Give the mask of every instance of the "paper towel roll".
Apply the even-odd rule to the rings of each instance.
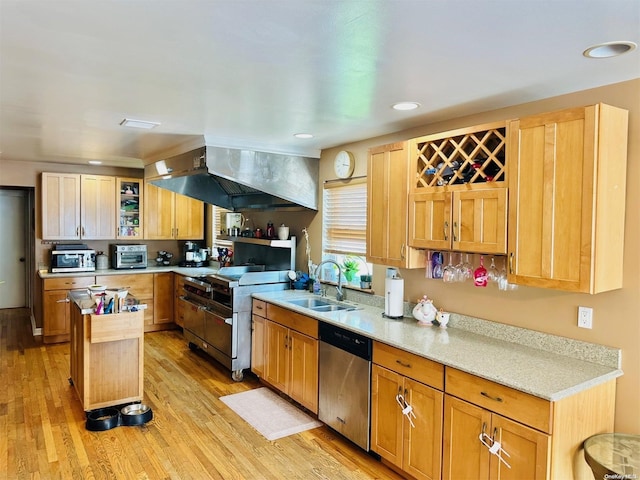
[[[385,278],[385,316],[393,318],[399,318],[403,317],[404,278]]]

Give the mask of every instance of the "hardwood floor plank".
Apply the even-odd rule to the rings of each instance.
[[[85,429],[86,417],[74,388],[69,382],[69,344],[42,345],[41,337],[32,337],[28,310],[0,310],[0,382],[7,387],[0,389],[0,479],[40,479],[139,480],[267,479],[388,480],[402,478],[368,454],[325,426],[273,441],[268,441],[221,401],[219,397],[263,386],[253,375],[247,374],[243,382],[234,382],[229,372],[203,353],[190,351],[179,330],[145,333],[144,402],[153,408],[154,419],[142,426],[121,426],[108,431],[92,432]]]

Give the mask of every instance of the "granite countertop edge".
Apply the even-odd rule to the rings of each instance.
[[[278,292],[266,292],[254,293],[253,297],[332,324],[363,334],[368,337],[447,366],[550,401],[557,401],[621,376],[623,372],[619,367],[619,361],[614,359],[615,367],[610,359],[597,364],[599,347],[606,348],[592,343],[579,346],[588,350],[579,352],[577,356],[572,355],[571,344],[566,354],[555,353],[543,347],[546,337],[553,349],[560,341],[570,342],[570,339],[517,328],[520,335],[530,332],[536,340],[532,346],[511,342],[499,336],[500,324],[479,319],[472,319],[476,322],[486,322],[490,336],[456,327],[453,314],[448,328],[419,324],[415,319],[406,316],[401,320],[387,319],[382,316],[384,308],[346,301],[357,309],[320,313],[289,303],[292,299],[314,297],[305,291],[287,290]],[[592,344],[595,351],[596,362],[583,359],[590,354],[588,349]],[[469,318],[462,316],[460,323],[462,327]]]
[[[45,279],[68,277],[92,277],[106,275],[150,274],[170,272],[188,276],[198,276],[218,273],[218,269],[211,267],[182,267],[175,265],[173,266],[148,266],[147,268],[135,269],[112,269],[98,270],[87,272],[66,272],[52,273],[45,269],[38,270],[38,274],[40,278]]]

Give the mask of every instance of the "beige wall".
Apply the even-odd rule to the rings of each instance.
[[[414,301],[426,293],[437,306],[448,310],[494,321],[622,349],[624,376],[618,380],[615,427],[617,431],[640,433],[640,412],[638,405],[640,394],[640,226],[639,219],[640,195],[640,79],[630,81],[449,121],[345,145],[322,152],[320,168],[320,182],[333,177],[332,162],[337,150],[346,149],[354,153],[356,160],[355,175],[366,175],[367,148],[432,133],[499,120],[602,102],[630,110],[626,210],[624,287],[620,290],[594,295],[568,293],[522,286],[515,292],[501,292],[494,288],[477,288],[470,284],[446,284],[437,280],[424,279],[424,270],[406,270],[401,272],[405,280],[405,300]],[[594,308],[594,326],[592,330],[577,328],[577,306],[587,306]],[[317,215],[310,227],[312,250],[318,254],[321,250],[321,215]],[[384,266],[375,266],[373,287],[378,293],[383,290]]]

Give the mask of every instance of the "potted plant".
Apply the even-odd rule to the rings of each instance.
[[[354,280],[355,276],[358,271],[358,261],[350,257],[346,257],[342,264],[342,268],[345,279],[350,283]]]
[[[372,275],[368,274],[365,275],[361,275],[360,278],[360,288],[363,289],[371,289]]]

